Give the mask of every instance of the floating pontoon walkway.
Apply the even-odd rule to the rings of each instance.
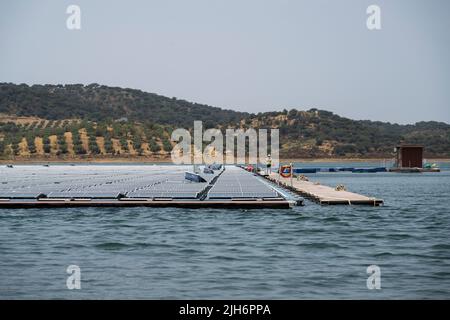
[[[299,203],[289,199],[261,178],[240,168],[229,166],[207,173],[199,173],[202,182],[194,182],[185,178],[185,172],[191,170],[193,166],[149,165],[110,166],[112,165],[70,166],[65,165],[37,166],[26,166],[0,167],[0,208],[67,207],[131,207],[144,206],[148,207],[223,208],[288,208]]]
[[[339,191],[331,187],[308,181],[301,180],[297,180],[297,178],[292,178],[292,187],[291,184],[291,179],[281,177],[276,173],[271,173],[267,178],[272,181],[278,183],[291,190],[322,205],[367,205],[378,206],[383,204],[383,200],[369,197],[362,195],[342,190]]]

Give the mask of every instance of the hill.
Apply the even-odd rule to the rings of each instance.
[[[191,126],[194,120],[201,120],[213,127],[217,122],[226,123],[234,123],[250,116],[250,113],[237,112],[181,100],[174,97],[170,98],[151,93],[147,93],[139,90],[104,86],[93,84],[85,86],[80,84],[64,85],[36,85],[30,86],[23,84],[19,85],[4,83],[0,83],[0,113],[21,116],[33,116],[50,120],[60,120],[75,118],[91,121],[104,121],[125,118],[132,121],[141,121],[147,119],[155,123],[166,124],[184,127]]]
[[[413,125],[402,125],[380,122],[351,120],[323,110],[311,109],[304,111],[295,109],[254,114],[223,109],[162,96],[137,90],[103,86],[96,84],[86,85],[33,85],[0,83],[0,157],[6,159],[17,158],[55,159],[91,158],[138,157],[167,158],[173,144],[170,140],[170,133],[176,127],[191,128],[194,120],[203,120],[205,128],[280,128],[281,156],[286,158],[349,157],[367,158],[372,157],[391,157],[393,149],[397,143],[418,143],[426,145],[426,157],[450,157],[450,125],[440,122],[420,122]]]

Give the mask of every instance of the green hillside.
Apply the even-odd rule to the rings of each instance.
[[[132,121],[138,121],[147,120],[156,123],[173,125],[185,127],[191,125],[194,120],[201,120],[212,126],[218,122],[225,123],[231,123],[250,116],[248,113],[237,112],[162,96],[137,90],[103,86],[96,84],[84,86],[80,84],[66,85],[35,85],[31,86],[0,83],[0,113],[22,116],[36,116],[44,119],[55,120],[62,120],[72,118],[77,118],[92,121],[101,121],[118,119],[125,117]]]
[[[450,157],[450,125],[439,122],[420,122],[413,125],[402,125],[370,121],[358,121],[344,118],[327,111],[312,109],[306,111],[296,110],[253,114],[217,108],[137,90],[97,85],[19,85],[0,82],[0,158],[6,159],[19,158],[67,158],[88,157],[97,158],[132,157],[151,157],[167,158],[173,144],[169,139],[173,129],[178,127],[192,128],[194,120],[203,120],[205,128],[280,128],[281,157],[304,158],[327,157],[391,157],[393,149],[397,143],[417,143],[426,145],[426,157]]]

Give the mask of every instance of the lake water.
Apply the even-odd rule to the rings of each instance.
[[[0,298],[7,299],[27,298],[101,299],[108,298],[135,299],[186,298],[237,299],[241,298],[270,299],[290,299],[359,298],[363,299],[402,298],[450,298],[450,168],[448,163],[441,163],[442,172],[419,174],[379,173],[374,174],[322,173],[309,175],[312,180],[333,186],[342,183],[351,191],[384,199],[385,205],[381,207],[349,206],[322,206],[306,201],[305,206],[287,210],[231,210],[156,208],[89,208],[55,209],[0,209]],[[68,290],[66,285],[68,265],[78,265],[81,269],[81,290]],[[374,264],[381,269],[381,290],[367,290],[367,267]],[[350,164],[326,163],[319,166],[367,166],[380,164]],[[307,166],[318,167],[316,163]]]

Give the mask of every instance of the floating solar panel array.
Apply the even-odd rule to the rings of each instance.
[[[50,167],[44,166],[15,166],[11,168],[4,166],[0,167],[0,199],[37,199],[41,198],[52,199],[80,199],[161,198],[186,199],[196,199],[207,187],[210,181],[221,172],[216,170],[213,174],[201,174],[206,183],[195,183],[184,179],[185,171],[190,168],[181,166],[61,166],[55,165]]]
[[[185,172],[193,168],[188,166],[152,166],[134,165],[130,166],[90,165],[69,166],[57,165],[50,166],[15,166],[11,168],[4,166],[0,166],[0,200],[17,199],[40,199],[55,200],[97,199],[136,200],[183,199],[187,201],[217,199],[229,200],[238,199],[272,199],[281,197],[274,189],[253,174],[239,168],[230,166],[214,168],[213,173],[205,173],[201,169],[199,174],[206,182],[196,182],[185,179]]]
[[[274,189],[251,173],[236,167],[227,167],[217,180],[208,193],[208,199],[219,199],[254,198],[258,199],[261,198],[279,198],[279,194]]]
[[[183,175],[177,174],[170,177],[163,183],[150,185],[127,193],[127,199],[138,199],[147,198],[158,199],[158,198],[165,199],[198,199],[206,189],[211,181],[218,175],[220,174],[220,171],[216,171],[212,174],[198,174],[207,182],[197,182],[185,179],[185,172]]]

